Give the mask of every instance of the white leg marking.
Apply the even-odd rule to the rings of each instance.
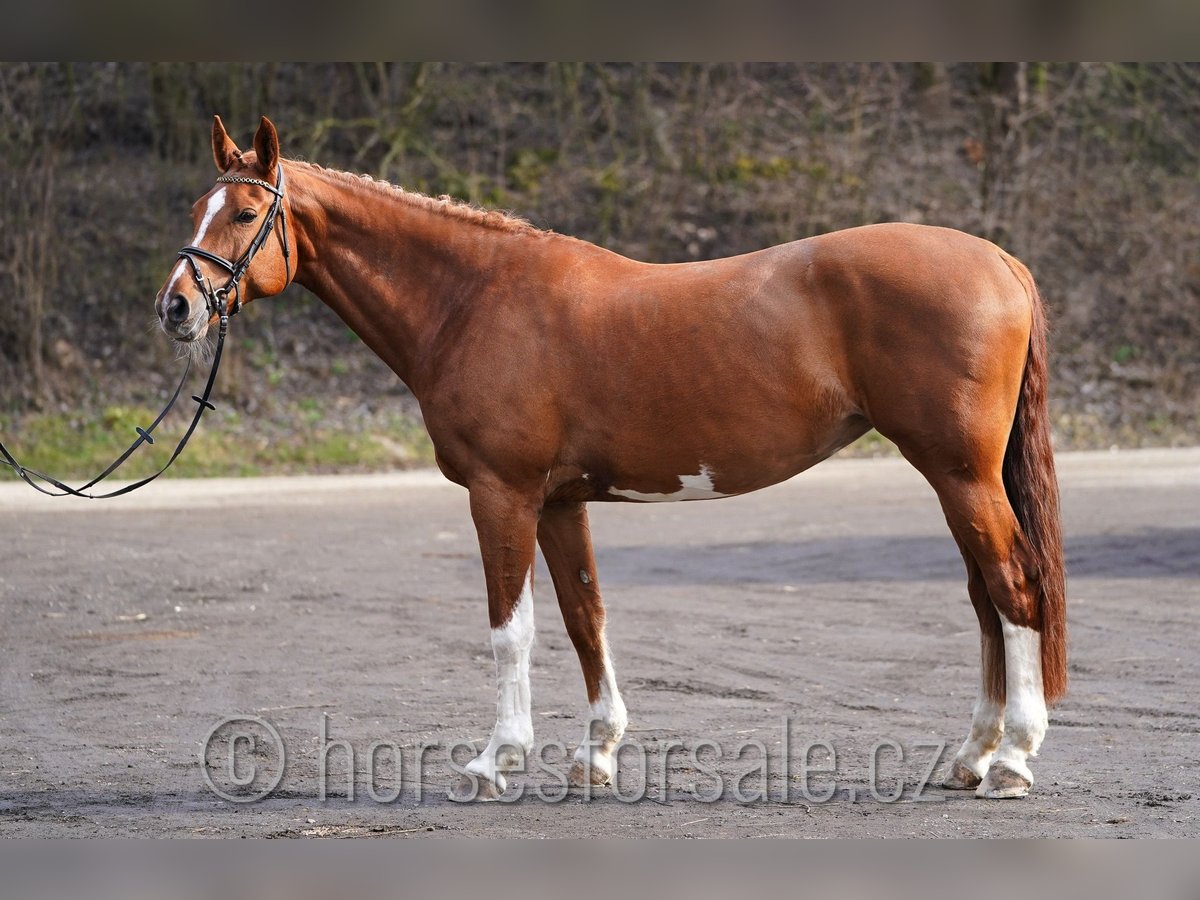
[[[492,735],[485,750],[465,767],[467,771],[491,781],[500,792],[506,786],[501,772],[525,766],[524,758],[533,748],[529,670],[531,650],[534,640],[532,569],[527,573],[518,601],[508,622],[492,631],[491,639],[497,668],[497,717]]]
[[[714,490],[713,473],[710,467],[701,463],[699,473],[694,475],[682,475],[678,477],[680,488],[672,493],[647,493],[633,490],[610,487],[608,491],[609,494],[643,502],[662,502],[721,498],[729,495]]]
[[[1000,744],[1004,731],[1004,705],[989,698],[983,685],[983,677],[974,708],[970,732],[956,756],[956,760],[980,778],[985,775],[994,753]]]
[[[1027,765],[1027,758],[1036,755],[1047,730],[1048,720],[1044,698],[1041,664],[1041,636],[1035,630],[1014,625],[1001,617],[1005,647],[1007,703],[1003,738],[991,762],[990,773],[999,769],[1007,769],[1023,777],[1032,785],[1033,777]],[[983,797],[992,787],[991,780],[985,777],[977,792]]]
[[[620,741],[627,725],[627,711],[618,689],[611,659],[605,642],[603,652],[603,672],[601,676],[599,698],[589,707],[589,721],[583,740],[574,755],[575,761],[602,776],[598,780],[593,776],[593,782],[611,781],[615,776],[615,763],[613,752]]]

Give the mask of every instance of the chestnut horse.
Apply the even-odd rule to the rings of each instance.
[[[590,705],[589,723],[569,774],[572,783],[609,784],[627,718],[605,637],[605,619],[588,526],[587,503],[691,500],[734,496],[778,483],[820,462],[873,427],[891,440],[935,489],[968,571],[968,591],[981,628],[981,682],[969,733],[943,783],[988,798],[1024,796],[1034,781],[1026,760],[1037,752],[1047,728],[1046,705],[1066,688],[1065,587],[1056,481],[1046,409],[1047,349],[1043,306],[1027,267],[990,242],[954,230],[906,224],[879,224],[826,234],[731,258],[669,265],[636,262],[581,240],[539,230],[517,219],[281,157],[276,130],[264,117],[249,150],[240,152],[216,117],[211,144],[221,180],[193,207],[195,255],[179,261],[156,299],[163,330],[178,341],[198,341],[216,320],[200,277],[218,281],[225,274],[212,260],[235,260],[259,239],[239,294],[242,301],[279,294],[293,278],[328,304],[400,377],[419,401],[442,473],[467,490],[481,550],[498,681],[497,718],[491,739],[455,790],[461,796],[495,797],[533,745],[528,664],[534,637],[532,596],[535,544],[543,550],[568,632],[578,654]],[[279,221],[270,220],[277,190],[283,191]]]

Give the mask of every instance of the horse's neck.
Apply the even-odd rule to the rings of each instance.
[[[486,282],[486,271],[493,267],[505,235],[492,229],[431,209],[416,201],[348,181],[336,175],[303,165],[288,173],[300,262],[296,279],[324,302],[418,394],[428,373],[434,339],[444,322]]]

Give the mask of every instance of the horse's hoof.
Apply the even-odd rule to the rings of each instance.
[[[582,787],[590,783],[593,786],[603,786],[611,784],[611,776],[594,766],[586,767],[579,761],[574,761],[568,773],[568,782],[571,787]]]
[[[481,776],[462,775],[458,783],[448,792],[449,799],[455,802],[482,802],[498,800],[504,788]]]
[[[992,764],[976,791],[976,796],[985,799],[1005,799],[1022,798],[1027,796],[1032,786],[1032,781],[1025,776],[1001,764]]]
[[[953,764],[950,771],[940,784],[943,788],[949,790],[974,790],[979,786],[982,780],[980,776],[956,759]]]

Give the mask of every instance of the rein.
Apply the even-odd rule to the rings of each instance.
[[[222,357],[229,319],[240,311],[242,304],[239,284],[253,259],[273,230],[277,217],[281,226],[280,238],[285,262],[285,287],[291,281],[290,250],[287,239],[286,214],[282,204],[284,193],[284,168],[279,164],[276,185],[248,177],[221,175],[217,182],[250,184],[263,187],[275,194],[271,206],[258,232],[241,258],[235,263],[199,247],[187,245],[178,254],[191,268],[194,280],[203,294],[210,314],[219,317],[218,337],[210,371],[202,394],[191,396],[198,406],[191,422],[166,463],[153,474],[116,490],[99,494],[87,493],[90,489],[110,476],[143,444],[154,444],[153,433],[178,400],[193,363],[189,360],[169,401],[148,428],[135,427],[138,437],[118,458],[96,477],[79,487],[73,487],[49,475],[21,465],[4,445],[0,442],[0,463],[13,469],[20,478],[36,490],[49,496],[73,496],[91,499],[105,499],[120,496],[144,486],[162,475],[180,455],[198,426],[205,412],[216,408],[210,400]],[[214,263],[231,273],[224,287],[214,289],[210,280],[204,278],[195,257]],[[231,305],[227,300],[231,291],[235,297]]]

